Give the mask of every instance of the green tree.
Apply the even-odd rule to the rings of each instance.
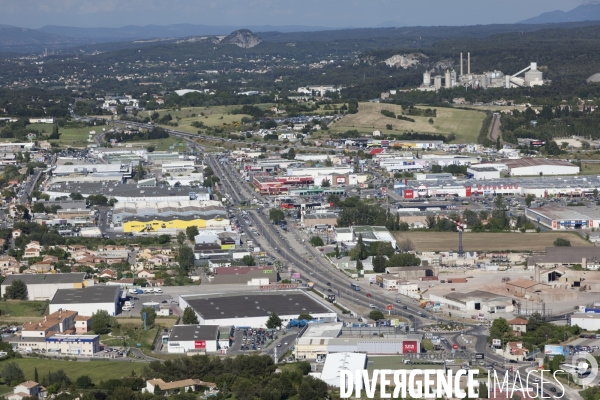
[[[362,260],[366,259],[369,255],[367,247],[364,243],[362,234],[359,234],[359,235],[356,246],[355,245],[357,259]]]
[[[314,247],[320,246],[324,246],[324,244],[323,239],[319,236],[313,236],[309,241],[310,244]]]
[[[32,210],[33,213],[43,213],[45,212],[45,208],[43,203],[38,202],[33,205]]]
[[[51,139],[60,139],[60,135],[58,125],[54,124],[56,125],[53,125],[52,133],[50,134],[48,138]]]
[[[82,194],[80,193],[72,193],[68,196],[73,200],[83,200],[84,198]]]
[[[179,247],[177,258],[177,261],[181,270],[186,272],[190,272],[193,268],[194,264],[194,254],[193,250],[189,247],[185,245]]]
[[[91,328],[93,332],[100,335],[108,333],[110,329],[111,325],[111,317],[106,310],[98,310],[92,317]]]
[[[178,232],[176,237],[177,241],[180,246],[184,244],[186,239],[186,233],[183,232],[183,231],[179,231],[181,232]]]
[[[34,381],[38,383],[40,383],[39,378],[39,376],[38,371],[36,366],[34,369]]]
[[[311,320],[315,319],[309,314],[307,313],[303,313],[298,316],[299,321],[300,320]]]
[[[21,280],[17,279],[7,286],[5,292],[5,298],[11,300],[26,300],[28,296],[27,285]]]
[[[386,263],[386,267],[398,267],[417,266],[421,265],[421,259],[417,257],[411,253],[402,253],[400,254],[396,254],[392,255]]]
[[[381,255],[378,255],[373,257],[373,268],[374,272],[378,273],[382,273],[385,272],[386,264],[386,260],[385,256]]]
[[[527,207],[530,207],[532,203],[536,196],[532,194],[528,194],[525,199],[525,204],[526,202]]]
[[[331,186],[331,182],[329,180],[325,179],[323,179],[321,185],[321,187],[327,188]]]
[[[285,216],[282,210],[274,208],[269,210],[269,218],[274,224],[278,224],[280,222],[285,220]]]
[[[569,240],[562,238],[557,238],[553,243],[555,247],[569,247],[571,246],[571,242]]]
[[[25,376],[23,371],[16,362],[7,362],[2,368],[0,375],[6,384],[13,386],[20,383],[25,381]]]
[[[184,311],[183,316],[183,324],[198,324],[199,322],[197,316],[195,312],[191,307],[187,306]]]
[[[266,323],[266,327],[270,329],[275,329],[281,326],[282,325],[282,321],[280,318],[276,313],[272,313],[269,317]]]
[[[334,248],[336,258],[340,256],[340,252],[338,244],[336,242],[336,245],[335,250]]]
[[[143,316],[145,312],[146,314],[146,326],[149,328],[154,326],[155,320],[157,315],[155,309],[152,307],[143,307],[140,312],[143,321]]]
[[[254,266],[256,265],[255,260],[251,255],[245,255],[242,259],[242,261],[243,265],[248,266]]]
[[[356,263],[356,270],[358,271],[362,271],[364,268],[361,260],[359,258]]]
[[[295,155],[296,156],[294,148],[290,148],[287,155],[288,160],[292,160],[295,159]]]
[[[369,314],[369,318],[376,321],[380,320],[385,319],[385,317],[384,315],[381,311],[377,310],[372,310]]]
[[[188,239],[192,242],[194,242],[195,238],[199,233],[197,226],[191,226],[186,228],[186,235]]]
[[[506,335],[511,334],[512,330],[506,319],[502,318],[497,318],[499,319],[495,319],[490,328],[490,332],[488,338],[489,343],[494,339],[502,339]]]
[[[236,399],[243,400],[247,400],[253,398],[256,391],[255,386],[252,381],[246,378],[241,377],[237,377],[232,387],[232,391],[235,395]]]
[[[94,385],[91,379],[88,375],[82,375],[77,378],[75,382],[76,387],[82,389],[90,389],[94,387]]]

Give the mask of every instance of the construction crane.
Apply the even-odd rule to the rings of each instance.
[[[463,250],[462,235],[467,226],[464,222],[463,224],[462,216],[459,216],[459,221],[455,221],[450,218],[447,217],[442,215],[441,217],[450,221],[456,226],[459,236],[459,246],[458,250],[459,256],[463,256]]]

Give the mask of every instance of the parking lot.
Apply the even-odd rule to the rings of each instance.
[[[173,314],[177,315],[181,315],[181,311],[178,306],[178,300],[172,296],[168,294],[127,294],[127,300],[132,302],[133,300],[134,304],[131,310],[123,311],[118,315],[126,317],[138,317],[143,307],[143,303],[151,302],[155,302],[160,304],[160,306],[169,306]]]

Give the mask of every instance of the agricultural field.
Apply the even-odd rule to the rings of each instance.
[[[447,108],[436,108],[438,116],[433,118],[434,123],[430,125],[428,117],[406,116],[414,119],[415,122],[406,121],[387,117],[381,114],[381,110],[388,110],[393,112],[397,115],[401,115],[402,111],[401,106],[390,104],[366,103],[359,103],[359,110],[357,114],[351,114],[344,117],[330,127],[330,132],[342,132],[355,129],[363,133],[370,133],[374,130],[380,130],[385,133],[400,134],[411,130],[419,133],[452,134],[456,136],[455,143],[476,143],[485,116],[484,112]],[[386,129],[386,124],[391,124],[393,128],[391,131]],[[434,107],[416,107],[424,109]]]
[[[63,369],[69,378],[74,382],[79,376],[88,375],[95,384],[111,379],[119,379],[126,376],[131,376],[133,370],[139,377],[142,373],[145,363],[135,362],[95,361],[67,361],[51,359],[29,358],[23,358],[10,360],[17,363],[23,371],[27,380],[34,380],[34,369],[37,368],[40,377],[49,372]]]
[[[600,175],[600,163],[588,163],[582,162],[580,173],[582,175]]]
[[[519,251],[538,251],[545,250],[545,247],[553,246],[553,242],[558,238],[564,238],[570,241],[572,246],[593,246],[575,233],[559,232],[531,233],[519,233],[463,233],[463,247],[464,251],[502,251],[506,250]],[[410,232],[400,232],[395,235],[398,242],[408,238],[413,242],[416,251],[458,251],[458,233],[454,232],[440,232],[412,231]]]

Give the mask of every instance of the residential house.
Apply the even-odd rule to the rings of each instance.
[[[164,286],[164,279],[148,279],[147,282],[149,286],[154,287]]]
[[[510,359],[518,361],[524,361],[527,356],[528,352],[527,348],[523,346],[523,342],[508,342],[504,350],[504,357]]]
[[[155,274],[151,272],[146,269],[143,269],[137,273],[138,277],[138,278],[142,278],[147,279],[156,277],[155,276]]]
[[[87,247],[83,245],[79,245],[75,244],[74,245],[70,245],[67,247],[67,251],[71,253],[77,252],[80,251],[88,251]]]
[[[0,271],[2,275],[18,274],[20,271],[20,264],[15,257],[7,256],[0,256]]]
[[[117,277],[117,273],[111,270],[107,269],[105,270],[104,270],[97,275],[99,279],[100,278],[111,279],[116,279]]]
[[[23,258],[33,258],[40,257],[41,255],[41,249],[39,249],[35,247],[29,247],[29,244],[27,248],[26,246],[24,253]]]
[[[526,333],[526,327],[528,322],[526,319],[520,318],[515,318],[507,322],[511,327],[513,331],[513,332],[517,332]]]
[[[28,248],[34,248],[40,251],[41,253],[42,247],[38,241],[31,241],[25,246]]]
[[[147,259],[148,264],[150,264],[156,266],[163,266],[168,265],[170,261],[170,257],[166,255],[160,254],[156,254]]]
[[[75,311],[61,310],[44,317],[42,320],[35,322],[27,322],[22,325],[21,338],[44,338],[52,334],[61,333],[74,333],[75,329],[75,319],[79,313]]]
[[[26,381],[15,386],[13,390],[13,394],[6,395],[6,399],[11,400],[21,400],[28,397],[36,397],[42,399],[47,398],[47,393],[45,388],[38,383],[33,381]]]
[[[29,267],[30,270],[34,270],[37,273],[47,273],[53,270],[54,268],[52,264],[49,262],[43,261],[34,264],[30,266]]]

